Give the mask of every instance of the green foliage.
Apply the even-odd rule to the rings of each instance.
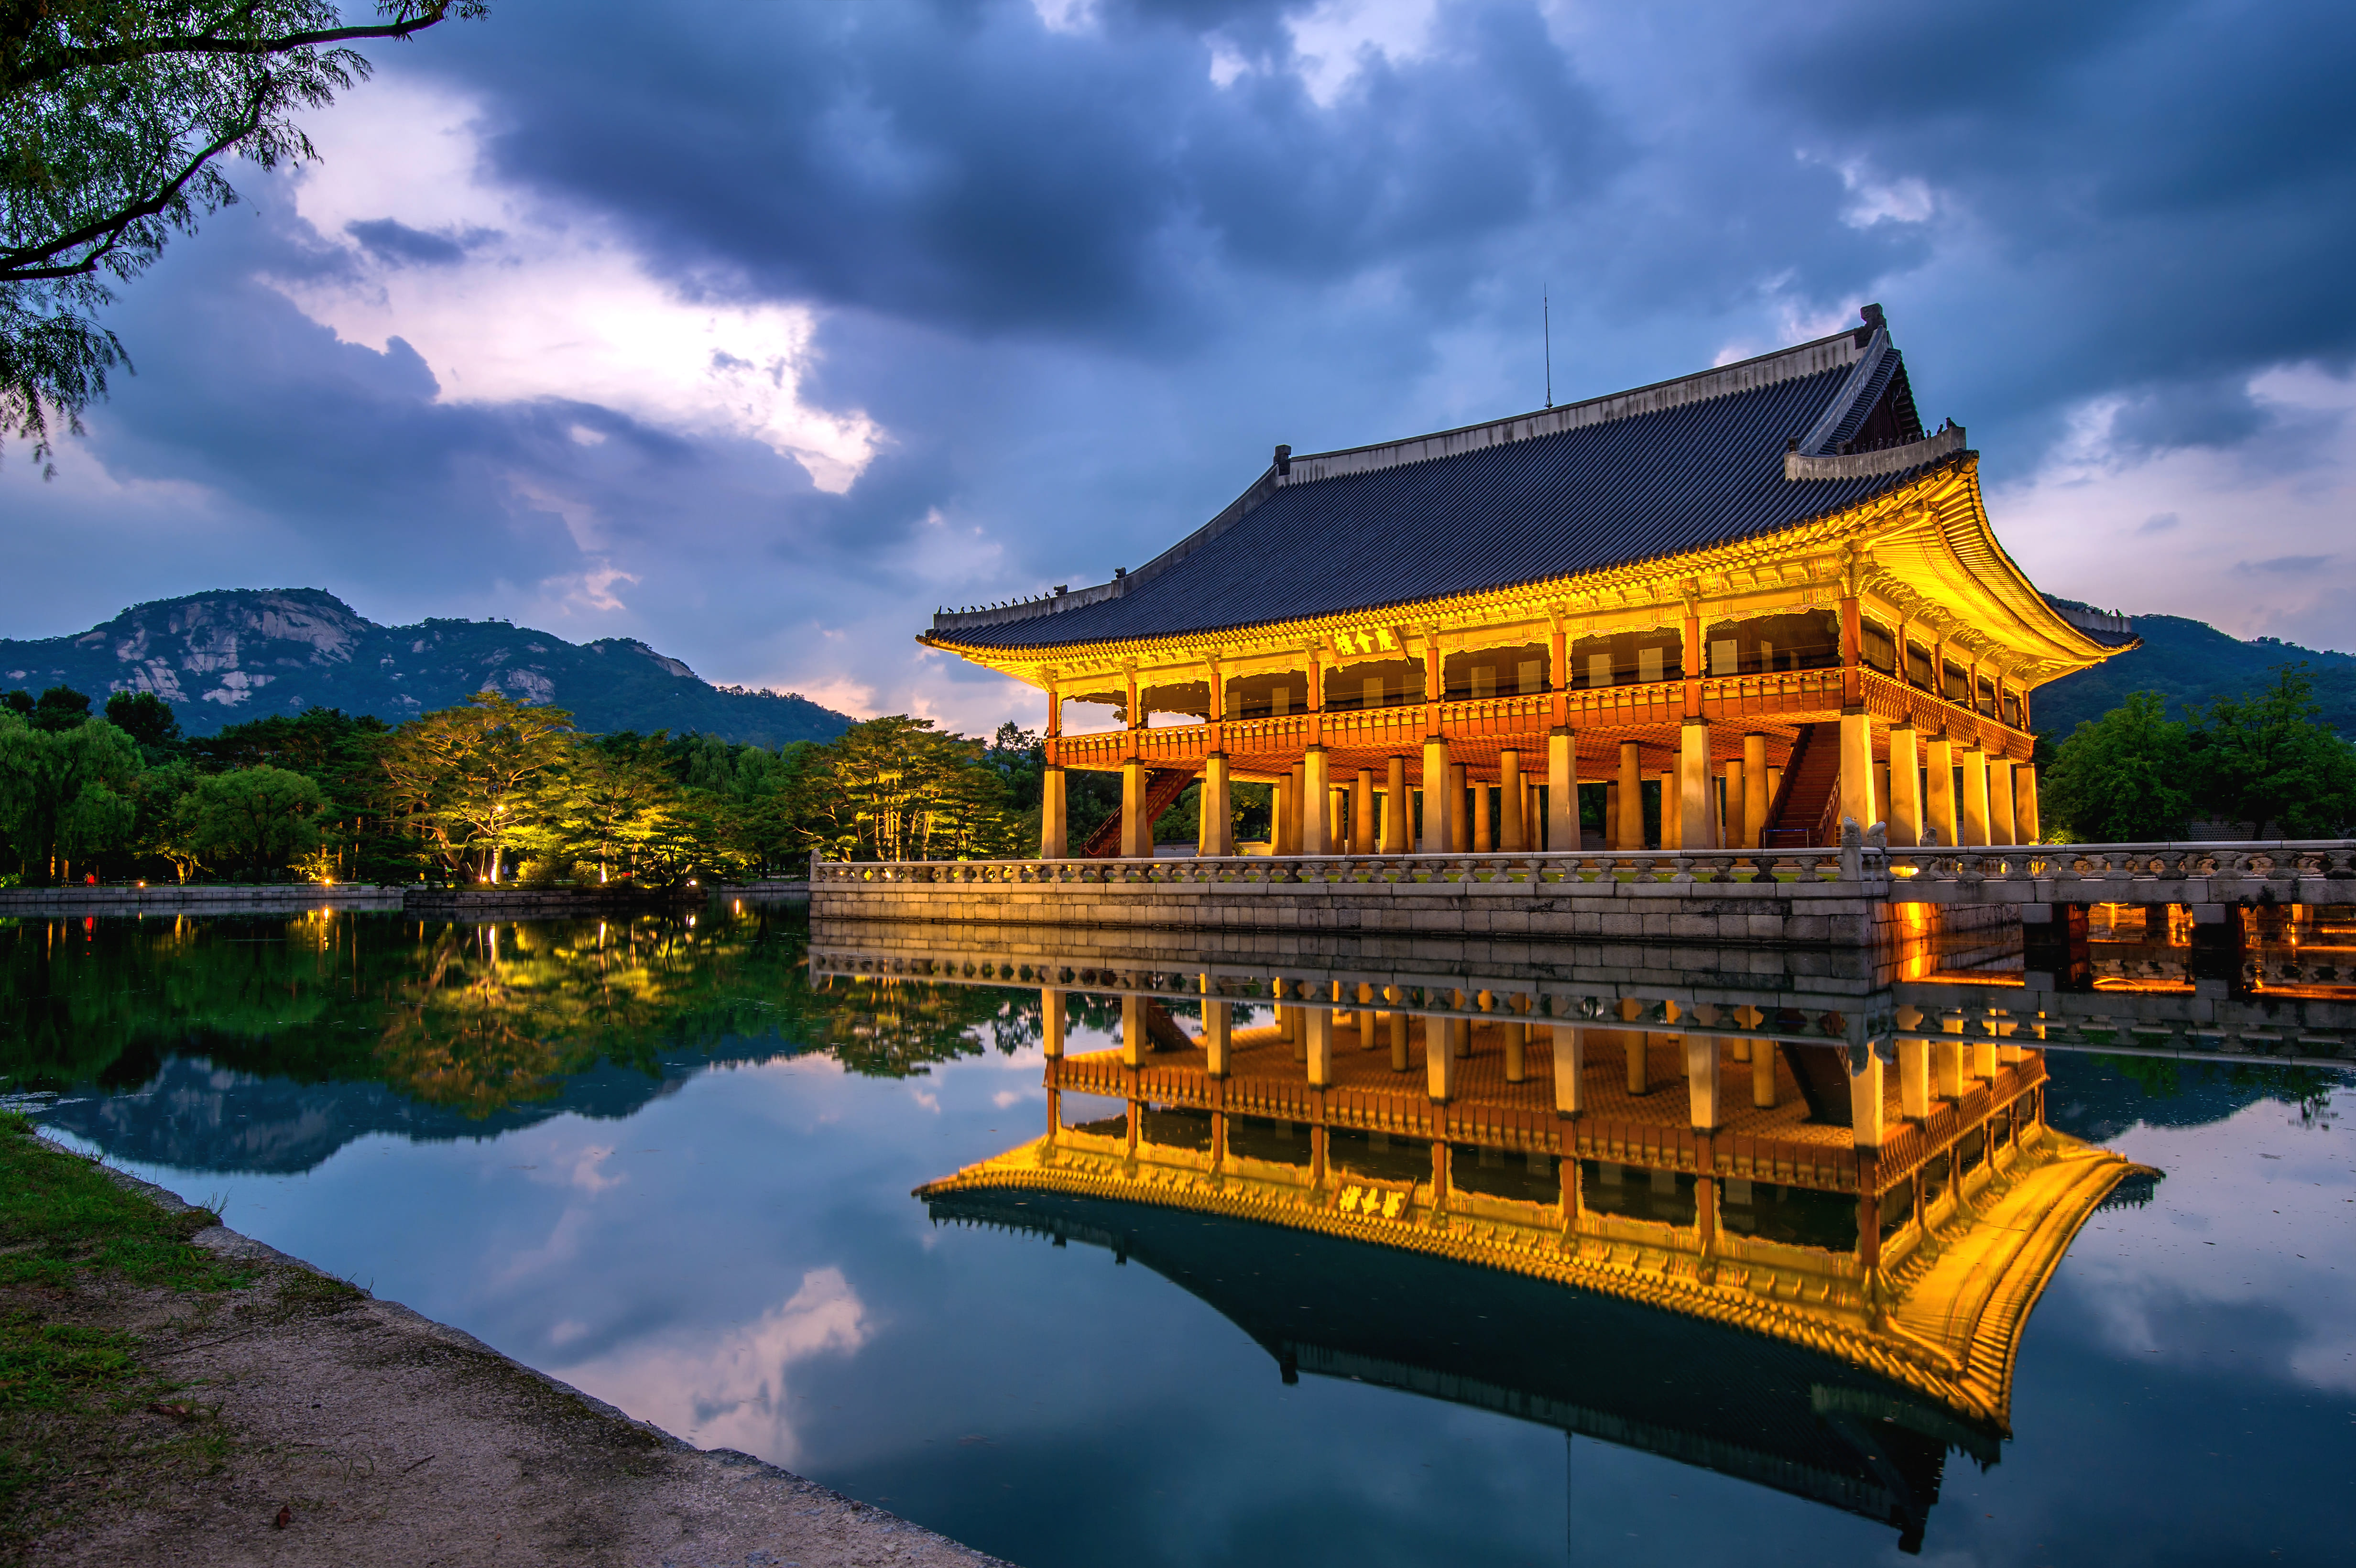
[[[2040,805],[2078,841],[2099,843],[2157,842],[2182,837],[2195,805],[2188,784],[2186,725],[2167,720],[2158,694],[2136,692],[2098,721],[2082,722],[2074,734],[2059,747],[2050,768],[2040,781]]]
[[[2254,695],[2220,698],[2182,722],[2167,720],[2159,693],[2136,692],[2097,721],[2083,723],[2056,751],[2040,781],[2042,805],[2074,842],[2147,842],[2179,838],[2194,816],[2249,825],[2255,837],[2324,837],[2343,834],[2356,819],[2356,749],[2326,726],[2304,665],[2279,666],[2273,685]]]
[[[814,781],[810,795],[813,842],[838,859],[873,860],[984,858],[1016,852],[1022,821],[1012,808],[1005,774],[985,762],[981,742],[936,731],[932,720],[894,715],[862,722],[825,748],[825,776]]]
[[[2253,696],[2221,697],[2195,713],[2190,745],[2194,790],[2211,815],[2224,821],[2254,823],[2255,837],[2265,838],[2271,827],[2283,837],[2338,837],[2356,816],[2356,748],[2324,726],[2306,665],[2280,666],[2274,686]]]
[[[78,728],[91,719],[89,696],[60,684],[45,689],[28,712],[29,720],[36,729],[54,732]]]
[[[181,739],[180,727],[172,709],[153,692],[119,690],[109,696],[104,708],[105,720],[130,736],[146,752],[151,763],[159,752],[168,752]]]
[[[68,875],[72,859],[91,858],[126,842],[138,816],[130,789],[144,763],[130,737],[101,720],[58,731],[38,728],[12,713],[0,713],[0,826],[17,853],[26,881],[46,881]]]
[[[199,862],[237,869],[253,881],[266,880],[318,848],[320,837],[317,820],[327,803],[318,784],[304,774],[263,764],[202,778],[175,806],[171,832],[175,843]]]
[[[466,870],[487,881],[501,881],[505,857],[531,836],[536,795],[563,759],[574,724],[563,709],[524,704],[491,688],[477,693],[466,705],[425,715],[394,732],[382,756],[393,808],[453,871]]]
[[[315,155],[295,117],[323,107],[370,69],[352,41],[405,37],[452,15],[480,15],[484,0],[379,0],[377,22],[348,27],[330,0],[44,0],[0,6],[0,422],[46,458],[53,414],[76,430],[80,412],[104,393],[108,372],[123,361],[122,345],[90,315],[112,298],[108,282],[131,280],[158,259],[169,237],[237,198],[221,168],[231,154],[266,168]]]

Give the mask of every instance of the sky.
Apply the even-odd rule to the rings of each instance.
[[[1557,401],[1662,379],[1837,330],[1882,303],[1926,420],[1968,426],[1999,537],[2047,592],[2321,646],[2356,650],[2356,293],[2347,283],[2356,243],[2356,8],[2340,4],[1708,4],[1590,5],[1578,0],[498,0],[489,17],[376,48],[377,76],[308,123],[321,158],[295,171],[231,170],[243,199],[182,240],[106,314],[136,364],[44,478],[21,444],[0,450],[0,636],[76,633],[136,602],[223,587],[323,587],[379,623],[498,614],[571,638],[638,636],[712,680],[796,690],[857,716],[908,710],[969,731],[1044,717],[1036,694],[916,645],[933,610],[1104,581],[1195,528],[1257,477],[1279,441],[1310,453],[1535,410],[1546,398],[1545,299]]]

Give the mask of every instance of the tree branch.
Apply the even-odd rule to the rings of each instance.
[[[53,240],[0,254],[0,283],[51,281],[92,273],[134,222],[163,214],[206,164],[260,129],[272,80],[265,78],[239,123],[203,149],[155,195]],[[48,263],[48,259],[86,243],[97,246],[86,255],[70,264]]]
[[[44,56],[37,68],[27,71],[18,64],[0,78],[0,93],[16,92],[80,70],[118,66],[169,55],[262,58],[325,45],[379,39],[404,39],[447,18],[454,0],[432,0],[419,14],[390,22],[293,33],[271,37],[239,39],[211,32],[123,41],[107,45],[69,47]],[[462,16],[470,8],[460,0]]]

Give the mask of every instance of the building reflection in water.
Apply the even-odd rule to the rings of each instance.
[[[1354,1378],[1486,1407],[1750,1479],[1887,1522],[1917,1549],[1950,1449],[1990,1465],[2006,1435],[2017,1348],[2030,1310],[2080,1228],[2122,1181],[2157,1176],[2044,1124],[2045,1062],[2035,1029],[1898,999],[1939,965],[1914,956],[1745,954],[1721,969],[1688,967],[1672,949],[1580,949],[1575,960],[1421,953],[1411,971],[1344,946],[1176,970],[1168,954],[1076,969],[1041,951],[1012,963],[1011,948],[916,958],[925,938],[904,930],[820,933],[812,975],[902,973],[929,980],[1042,981],[1049,1117],[1043,1136],[919,1189],[937,1220],[994,1224],[1109,1247],[1203,1296],[1267,1348],[1284,1371]],[[1119,1048],[1067,1055],[1063,1024],[1070,991],[1120,996]]]

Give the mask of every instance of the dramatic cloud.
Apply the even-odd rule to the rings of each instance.
[[[252,204],[184,243],[115,313],[141,366],[45,486],[15,463],[0,473],[15,565],[0,603],[15,634],[72,631],[134,599],[220,585],[316,583],[377,617],[502,613],[572,635],[637,635],[715,678],[790,686],[861,712],[910,708],[976,729],[1037,705],[911,643],[934,605],[1004,598],[1138,564],[1232,498],[1280,440],[1310,451],[1534,408],[1544,395],[1537,301],[1552,297],[1556,396],[1610,391],[1838,327],[1868,299],[1887,305],[1927,416],[1969,423],[2006,542],[2056,592],[2344,646],[2356,644],[2349,415],[2356,304],[2339,281],[2356,234],[2356,123],[2339,105],[2356,57],[2356,12],[2316,4],[1916,8],[1480,0],[876,0],[861,5],[516,2],[489,19],[384,52],[382,72],[315,128],[327,161],[293,179],[247,176]]]

